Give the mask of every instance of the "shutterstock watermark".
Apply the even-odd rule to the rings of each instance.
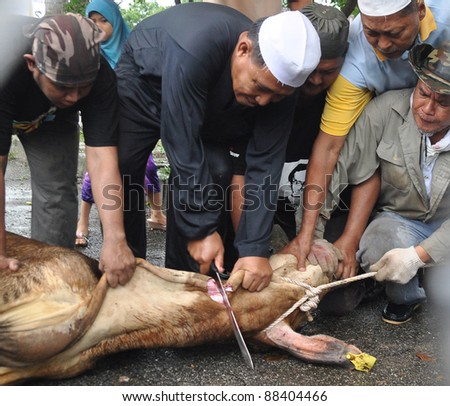
[[[167,205],[168,193],[172,195],[173,210],[196,212],[232,211],[236,209],[243,211],[256,211],[263,207],[268,210],[274,210],[277,204],[279,187],[279,183],[274,183],[271,176],[265,177],[261,185],[249,183],[245,185],[245,193],[234,184],[229,184],[225,187],[217,183],[209,183],[205,185],[197,183],[193,175],[184,181],[178,176],[169,183],[164,185],[161,191],[164,195],[165,206]],[[129,211],[133,210],[146,211],[146,200],[153,197],[147,194],[144,186],[137,183],[131,183],[131,176],[123,176],[123,187],[117,184],[105,186],[102,191],[103,197],[107,202],[102,204],[102,210],[120,210]],[[324,191],[319,185],[308,185],[303,191],[302,205],[305,210],[315,210],[324,208],[331,210],[332,206],[339,205],[341,210],[349,210],[343,202],[337,201],[334,205],[327,199],[324,203],[320,203],[320,196]],[[337,185],[331,194],[336,197],[347,185]],[[128,198],[122,203],[122,189],[128,193]],[[129,203],[133,201],[133,207]]]

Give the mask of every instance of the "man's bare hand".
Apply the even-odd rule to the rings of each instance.
[[[99,269],[107,275],[107,280],[110,286],[114,288],[119,285],[125,285],[132,277],[134,273],[136,265],[136,260],[131,250],[124,239],[117,243],[114,243],[105,241],[100,254]]]
[[[200,273],[204,274],[208,274],[210,270],[212,261],[214,262],[219,271],[223,272],[224,247],[220,235],[216,232],[215,232],[201,240],[193,240],[188,243],[188,251],[190,255],[199,265]]]
[[[335,274],[335,279],[346,279],[357,275],[359,265],[356,259],[356,255],[357,247],[352,244],[347,243],[340,238],[336,242],[335,240],[334,246],[339,249],[342,254],[342,259],[339,263],[338,268]]]
[[[260,291],[267,287],[271,280],[273,271],[267,258],[263,257],[250,256],[240,258],[235,264],[233,270],[244,270],[245,272],[242,284],[243,288],[252,292],[255,291]]]
[[[301,272],[306,270],[306,259],[310,252],[311,251],[312,239],[304,238],[300,237],[300,233],[299,235],[286,245],[279,253],[284,254],[290,254],[294,255],[297,259],[298,263],[298,268]]]

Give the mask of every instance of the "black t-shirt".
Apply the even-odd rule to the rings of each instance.
[[[21,30],[16,29],[17,55],[11,56],[10,70],[7,75],[2,76],[0,83],[0,155],[7,155],[11,144],[12,133],[25,134],[31,136],[51,126],[57,126],[63,134],[65,129],[72,129],[78,125],[78,111],[81,115],[86,145],[94,147],[99,146],[117,146],[118,134],[118,99],[115,74],[106,61],[102,58],[99,72],[90,93],[71,107],[66,109],[58,109],[54,107],[37,85],[23,57],[23,53],[31,53],[32,42],[21,34]],[[33,21],[25,17],[18,20],[28,24]]]
[[[320,122],[325,103],[326,93],[325,91],[313,99],[306,102],[304,102],[299,98],[296,104],[293,123],[287,147],[285,161],[288,162],[293,162],[302,159],[309,159],[312,151],[312,147],[320,129]]]
[[[296,226],[295,213],[299,204],[301,205],[304,183],[300,189],[290,195],[285,192],[293,191],[292,180],[295,177],[289,171],[297,171],[302,174],[297,175],[299,179],[305,180],[307,164],[311,155],[313,145],[319,132],[322,113],[325,105],[326,93],[325,91],[313,99],[306,102],[302,101],[300,97],[297,101],[294,116],[294,120],[287,147],[285,161],[286,161],[280,186],[275,222],[283,228],[290,240],[294,238],[296,234]],[[349,206],[351,189],[347,188],[341,195],[342,204],[333,212],[333,217],[335,217],[348,212],[347,207]]]

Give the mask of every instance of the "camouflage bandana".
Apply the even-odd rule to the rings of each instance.
[[[413,69],[419,78],[421,80],[435,92],[441,94],[450,94],[450,44],[436,48],[426,43],[414,46],[409,53],[409,61]]]
[[[24,28],[24,35],[29,38],[34,38],[32,51],[38,70],[49,79],[59,85],[86,85],[92,83],[96,78],[100,65],[100,43],[104,37],[104,33],[89,19],[77,14],[68,13],[64,15],[56,15],[42,18],[38,23]]]

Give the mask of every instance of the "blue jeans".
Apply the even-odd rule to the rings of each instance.
[[[417,245],[422,241],[430,236],[439,226],[439,224],[427,224],[420,221],[407,219],[395,213],[389,212],[381,212],[376,215],[366,229],[361,239],[357,257],[361,267],[365,272],[369,272],[369,267],[376,262],[387,252],[395,248],[406,248]],[[420,283],[417,275],[406,284],[401,284],[390,282],[386,282],[385,289],[389,301],[398,304],[412,304],[426,301],[426,293]]]

